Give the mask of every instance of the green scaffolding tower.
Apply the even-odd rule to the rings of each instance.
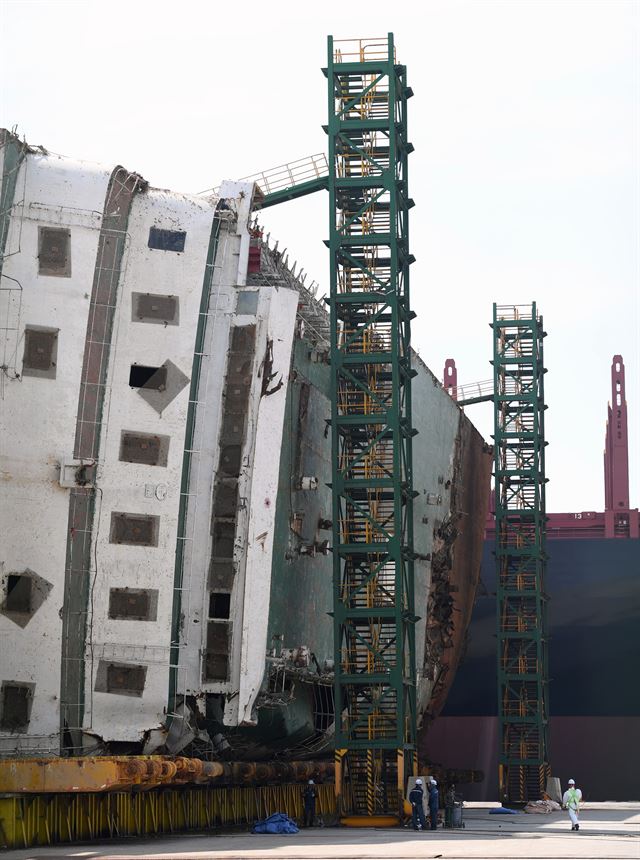
[[[341,812],[369,816],[401,812],[407,779],[416,769],[416,704],[412,454],[409,269],[413,259],[409,252],[407,161],[412,148],[407,139],[406,103],[412,92],[406,82],[406,67],[396,64],[393,35],[382,40],[328,41],[329,136],[330,252],[331,260],[330,305],[331,309],[333,556],[335,653],[336,789]]]
[[[495,480],[497,591],[497,624],[499,747],[499,779],[500,797],[503,802],[520,803],[541,798],[549,775],[548,754],[548,651],[545,580],[546,550],[544,403],[543,322],[534,303],[530,306],[493,306],[494,358]]]

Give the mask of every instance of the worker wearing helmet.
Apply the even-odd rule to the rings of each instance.
[[[425,820],[423,802],[424,796],[422,779],[417,778],[413,789],[409,792],[409,800],[412,810],[412,825],[414,830],[421,830],[425,829]]]
[[[582,794],[581,790],[576,788],[575,779],[569,779],[568,783],[568,787],[563,796],[563,808],[567,809],[572,824],[571,831],[579,831],[579,808],[582,798]]]
[[[439,805],[439,792],[436,780],[432,777],[430,777],[428,789],[429,793],[429,800],[430,824],[431,830],[437,830],[437,820]]]
[[[317,790],[313,779],[309,779],[307,784],[303,792],[304,814],[304,827],[313,827],[314,825]]]

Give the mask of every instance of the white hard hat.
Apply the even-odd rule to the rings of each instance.
[[[432,777],[430,779],[431,784],[436,785],[437,785],[437,781]]]
[[[573,779],[569,779],[568,782],[569,785],[575,785],[575,780]]]
[[[416,778],[416,785],[422,785],[422,779],[418,778],[417,780]]]
[[[309,779],[308,782],[308,784],[314,784],[314,780],[313,779]]]

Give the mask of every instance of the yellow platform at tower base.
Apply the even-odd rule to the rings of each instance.
[[[340,818],[340,822],[343,826],[350,827],[392,827],[399,826],[400,822],[399,817],[392,815],[374,815],[370,816],[360,815],[348,816]]]

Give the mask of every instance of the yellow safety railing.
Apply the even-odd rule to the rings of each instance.
[[[387,37],[374,37],[368,38],[334,40],[334,62],[338,63],[357,62],[365,62],[379,60],[388,58],[388,41]],[[396,59],[394,46],[394,63]]]
[[[501,666],[503,670],[513,673],[517,670],[517,674],[535,674],[539,668],[537,657],[520,654],[511,656],[501,657]]]

